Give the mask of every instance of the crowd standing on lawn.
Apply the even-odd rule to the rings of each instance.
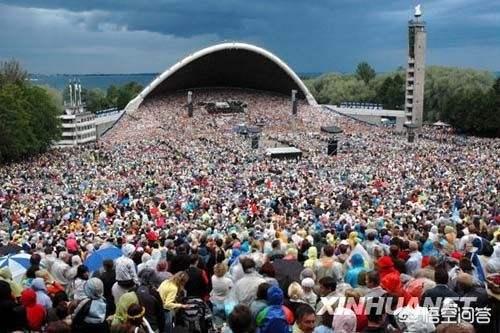
[[[24,162],[0,166],[0,274],[0,331],[89,332],[180,332],[188,327],[192,317],[197,318],[196,329],[238,333],[313,332],[494,332],[499,330],[500,216],[500,140],[464,137],[426,127],[413,145],[389,129],[370,126],[300,102],[298,116],[292,116],[288,97],[253,90],[196,90],[194,117],[188,117],[183,92],[147,99],[134,114],[126,116],[94,146],[56,150]],[[230,100],[244,101],[247,105],[246,113],[211,115],[198,102]],[[305,155],[299,160],[271,160],[264,155],[265,145],[278,145],[285,142],[301,149]],[[327,137],[319,131],[321,126],[334,125],[343,128],[339,156],[326,156]],[[234,130],[241,124],[263,124],[259,149],[251,149],[249,139]],[[352,304],[363,304],[391,300],[390,311],[361,310]],[[427,299],[436,300],[458,296],[437,306],[439,318],[431,321],[433,308],[422,306]],[[447,321],[443,313],[454,309],[458,314]],[[466,310],[475,318],[457,320]],[[466,297],[475,297],[471,304],[463,304]],[[204,313],[212,314],[205,322]]]

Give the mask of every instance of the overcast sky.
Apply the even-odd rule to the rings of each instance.
[[[406,63],[407,21],[412,15],[416,0],[233,0],[0,0],[0,59],[16,58],[32,73],[120,73],[161,72],[186,55],[206,46],[223,41],[241,41],[255,44],[269,50],[285,61],[297,72],[352,72],[359,61],[368,61],[379,72],[392,70]],[[421,0],[424,18],[428,26],[428,49],[427,56],[429,64],[477,68],[500,71],[500,0]]]

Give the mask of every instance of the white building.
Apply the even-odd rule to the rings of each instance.
[[[66,113],[60,116],[62,123],[62,135],[61,140],[57,142],[57,146],[73,146],[85,144],[91,142],[95,142],[97,139],[95,115],[90,112],[68,113],[68,109],[65,109]]]
[[[69,103],[65,103],[65,113],[58,117],[61,119],[62,127],[62,134],[60,140],[56,142],[55,146],[61,147],[65,147],[81,145],[97,141],[96,118],[95,114],[86,111],[84,105],[81,100],[81,84],[74,82],[69,84],[70,99]]]

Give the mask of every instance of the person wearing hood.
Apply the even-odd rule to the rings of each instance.
[[[308,305],[309,304],[311,307],[315,308],[317,301],[318,297],[314,291],[315,281],[311,278],[307,277],[307,278],[302,279],[301,284],[302,287],[304,292],[304,299]]]
[[[433,256],[438,257],[439,255],[439,253],[434,244],[436,242],[432,240],[431,239],[429,235],[429,238],[423,243],[422,248],[422,252],[421,252],[423,257],[428,257]]]
[[[24,290],[21,294],[20,300],[25,309],[26,313],[26,321],[28,329],[34,331],[40,331],[42,327],[45,322],[46,316],[46,312],[45,308],[41,305],[37,303],[37,297],[36,293],[33,289],[29,288]]]
[[[162,258],[162,254],[160,249],[154,248],[153,248],[150,259],[146,262],[146,263],[149,268],[156,269],[157,265],[160,261]]]
[[[315,246],[311,246],[307,251],[307,254],[308,258],[304,263],[304,268],[309,268],[314,269],[318,260],[318,251],[316,247]]]
[[[116,281],[116,277],[113,260],[108,259],[103,261],[103,265],[100,271],[94,272],[93,277],[99,278],[103,282],[104,290],[104,296],[106,300],[107,304],[107,317],[115,312],[115,305],[112,292],[112,288]]]
[[[12,295],[16,298],[20,297],[22,291],[22,287],[16,282],[13,280],[11,270],[7,267],[3,267],[5,268],[0,269],[0,281],[4,281],[8,283],[11,289]]]
[[[494,251],[492,255],[488,260],[485,266],[485,272],[488,274],[500,273],[500,244],[498,244],[494,247]]]
[[[238,280],[235,284],[235,293],[236,301],[241,304],[248,306],[255,300],[258,287],[261,283],[267,282],[256,270],[255,267],[255,263],[251,258],[240,258],[240,262],[244,273],[242,278]]]
[[[260,329],[260,333],[288,333],[290,330],[290,326],[293,325],[294,319],[292,311],[283,305],[284,299],[283,291],[279,287],[271,286],[267,291],[267,300],[268,306],[261,310],[257,316],[256,321],[257,325]]]
[[[74,233],[70,233],[68,236],[68,237],[65,244],[66,244],[66,248],[70,254],[77,254],[78,252],[78,246],[79,246],[75,235]]]
[[[376,262],[376,266],[379,272],[380,278],[381,279],[383,279],[386,275],[393,274],[398,276],[398,278],[400,274],[399,271],[395,269],[393,261],[390,256],[384,256]]]
[[[135,292],[140,304],[145,308],[146,312],[145,317],[151,326],[153,330],[163,332],[165,323],[165,314],[163,309],[163,305],[161,297],[157,290],[159,283],[157,275],[154,269],[150,268],[144,268],[139,275],[139,286]]]
[[[396,275],[392,274],[388,274],[382,278],[380,283],[381,287],[389,293],[393,295],[397,295],[398,297],[402,297],[404,300],[404,304],[407,305],[411,298],[411,296],[403,287],[400,277]]]
[[[127,292],[120,297],[113,320],[112,326],[126,323],[127,317],[127,312],[131,305],[135,304],[139,304],[143,306],[145,310],[145,317],[154,331],[164,332],[165,318],[165,314],[163,308],[162,300],[157,290],[158,285],[158,281],[156,273],[152,268],[144,268],[138,275],[140,282],[139,287],[134,291]]]
[[[135,246],[131,244],[125,244],[122,248],[122,256],[115,260],[115,276],[116,282],[112,288],[112,292],[115,304],[117,304],[121,296],[136,286],[138,279],[135,264],[131,258],[135,250]]]
[[[50,297],[49,297],[47,293],[47,289],[44,280],[41,278],[36,278],[32,280],[31,288],[35,291],[37,300],[36,302],[41,305],[47,310],[48,310],[53,307],[52,306],[52,301]]]
[[[432,226],[428,234],[428,241],[429,239],[432,243],[433,242],[439,241],[439,234],[438,227],[436,225],[432,225]]]
[[[109,329],[106,319],[106,301],[103,296],[104,288],[102,281],[97,278],[91,278],[84,285],[85,298],[78,304],[72,316],[72,332],[79,333],[107,333]]]
[[[350,284],[355,289],[358,285],[358,277],[360,273],[361,272],[365,270],[364,266],[364,262],[363,258],[360,254],[356,253],[351,258],[351,267],[347,272],[345,276],[345,282]]]
[[[71,266],[68,264],[71,256],[68,252],[60,252],[58,258],[53,264],[50,272],[56,282],[60,284],[64,288],[67,290],[76,274],[76,270],[72,270]]]
[[[352,309],[344,308],[336,309],[333,319],[332,325],[334,333],[353,333],[357,332],[357,317]]]
[[[141,258],[141,262],[138,266],[137,264],[137,272],[139,273],[145,268],[149,266],[148,263],[151,258],[151,255],[148,253],[146,252],[142,254]]]

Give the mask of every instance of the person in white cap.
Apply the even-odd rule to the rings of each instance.
[[[301,285],[302,287],[304,292],[303,297],[307,304],[314,308],[316,307],[317,300],[317,296],[314,291],[313,289],[315,285],[315,283],[313,279],[308,277],[309,278],[305,278],[301,281]]]
[[[112,286],[112,294],[116,305],[121,296],[128,291],[133,288],[137,284],[138,280],[135,264],[131,258],[131,257],[135,251],[135,246],[131,244],[125,244],[122,248],[122,256],[115,260],[116,283]]]

